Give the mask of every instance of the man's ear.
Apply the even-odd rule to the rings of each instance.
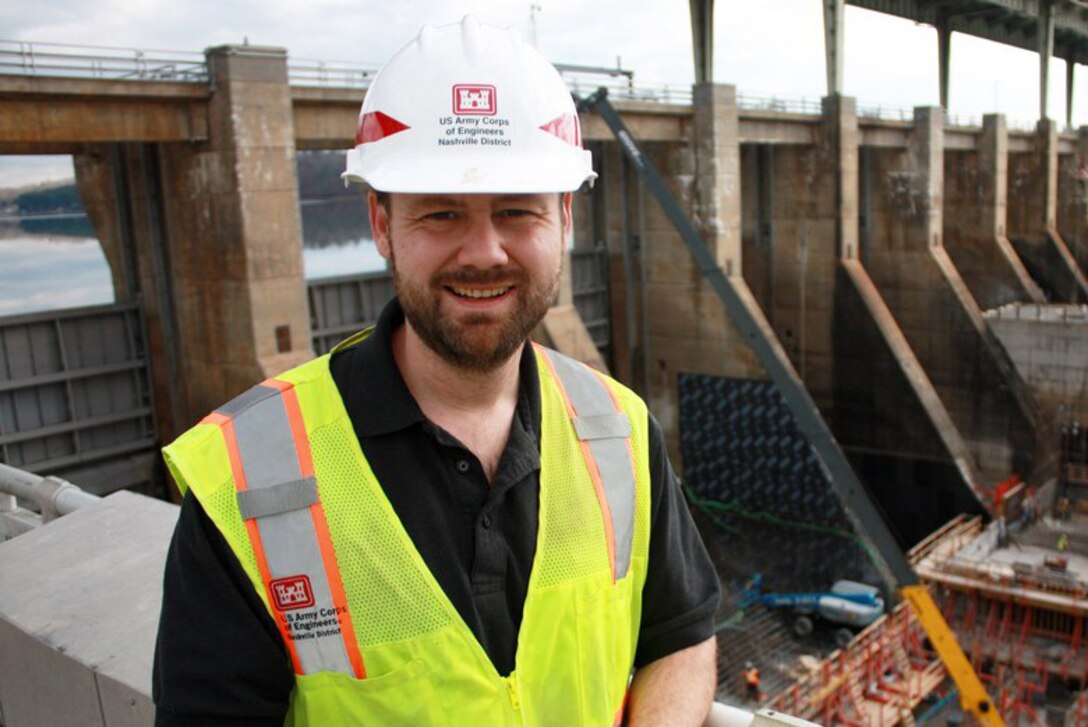
[[[389,261],[391,255],[390,234],[390,223],[388,205],[381,202],[374,190],[367,190],[368,213],[372,234],[377,250],[382,257]]]
[[[573,193],[567,192],[562,194],[560,203],[563,223],[563,238],[565,242],[570,239],[572,227],[572,203]]]

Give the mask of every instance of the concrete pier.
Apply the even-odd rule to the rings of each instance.
[[[1088,280],[1078,265],[1057,226],[1059,162],[1057,124],[1048,118],[1038,121],[1030,150],[1009,154],[1009,235],[1019,256],[1041,287],[1048,301],[1056,303],[1078,303],[1088,301]]]
[[[81,191],[110,263],[119,297],[143,297],[153,350],[155,395],[159,406],[159,432],[165,442],[212,409],[255,383],[310,358],[312,354],[302,264],[302,247],[292,107],[284,50],[250,46],[223,46],[206,51],[215,89],[207,105],[209,140],[198,143],[100,145],[75,158]]]
[[[979,306],[985,310],[1018,301],[1044,302],[1045,296],[1018,256],[1007,236],[1008,182],[1008,128],[1003,114],[984,115],[982,132],[975,143],[963,148],[946,148],[944,156],[944,188],[943,240],[945,248]]]

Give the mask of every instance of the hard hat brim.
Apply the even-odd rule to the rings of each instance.
[[[403,151],[381,149],[381,144],[369,144],[347,151],[347,170],[341,175],[345,181],[365,184],[378,191],[394,193],[441,194],[463,194],[482,193],[503,194],[565,192],[573,192],[595,179],[590,151],[560,143],[549,153],[509,155],[497,154],[482,160],[479,155],[466,156],[448,155],[444,158],[421,154],[406,155]]]

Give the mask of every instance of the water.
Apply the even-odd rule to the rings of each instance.
[[[100,245],[85,214],[44,216],[31,219],[0,220],[0,316],[91,305],[114,303],[111,273]],[[370,236],[364,200],[354,197],[304,201],[301,208],[304,244],[303,257],[306,280],[384,270],[385,263],[378,253]]]

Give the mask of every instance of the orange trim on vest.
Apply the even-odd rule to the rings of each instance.
[[[630,695],[630,685],[625,692],[619,708],[614,718],[612,727],[620,727],[623,723],[628,702]]]
[[[338,562],[321,500],[319,491],[318,500],[309,508],[337,616],[346,651],[356,677],[360,679],[366,678],[365,666],[357,641]],[[292,383],[271,379],[265,383],[279,390],[285,407],[295,443],[301,474],[304,478],[314,475],[312,452],[297,394]]]
[[[231,418],[217,412],[213,413],[204,418],[206,422],[218,425],[224,438],[236,491],[241,492],[248,489],[235,434],[233,422]],[[271,587],[271,576],[256,520],[250,519],[244,521],[269,604],[275,604]],[[296,674],[304,674],[287,622],[282,618],[274,618],[290,656]]]
[[[303,478],[313,476],[314,472],[312,457],[304,421],[294,388],[294,384],[275,379],[267,379],[261,384],[279,391],[283,401],[296,449],[296,454],[300,469],[300,473]]]
[[[605,532],[612,582],[616,583],[616,563],[615,540],[612,522],[612,516],[597,463],[588,442],[580,439],[579,444],[594,487],[601,513]],[[552,377],[563,400],[569,417],[572,422],[577,413],[566,391],[562,381],[548,356],[544,355],[538,357],[544,361]]]

